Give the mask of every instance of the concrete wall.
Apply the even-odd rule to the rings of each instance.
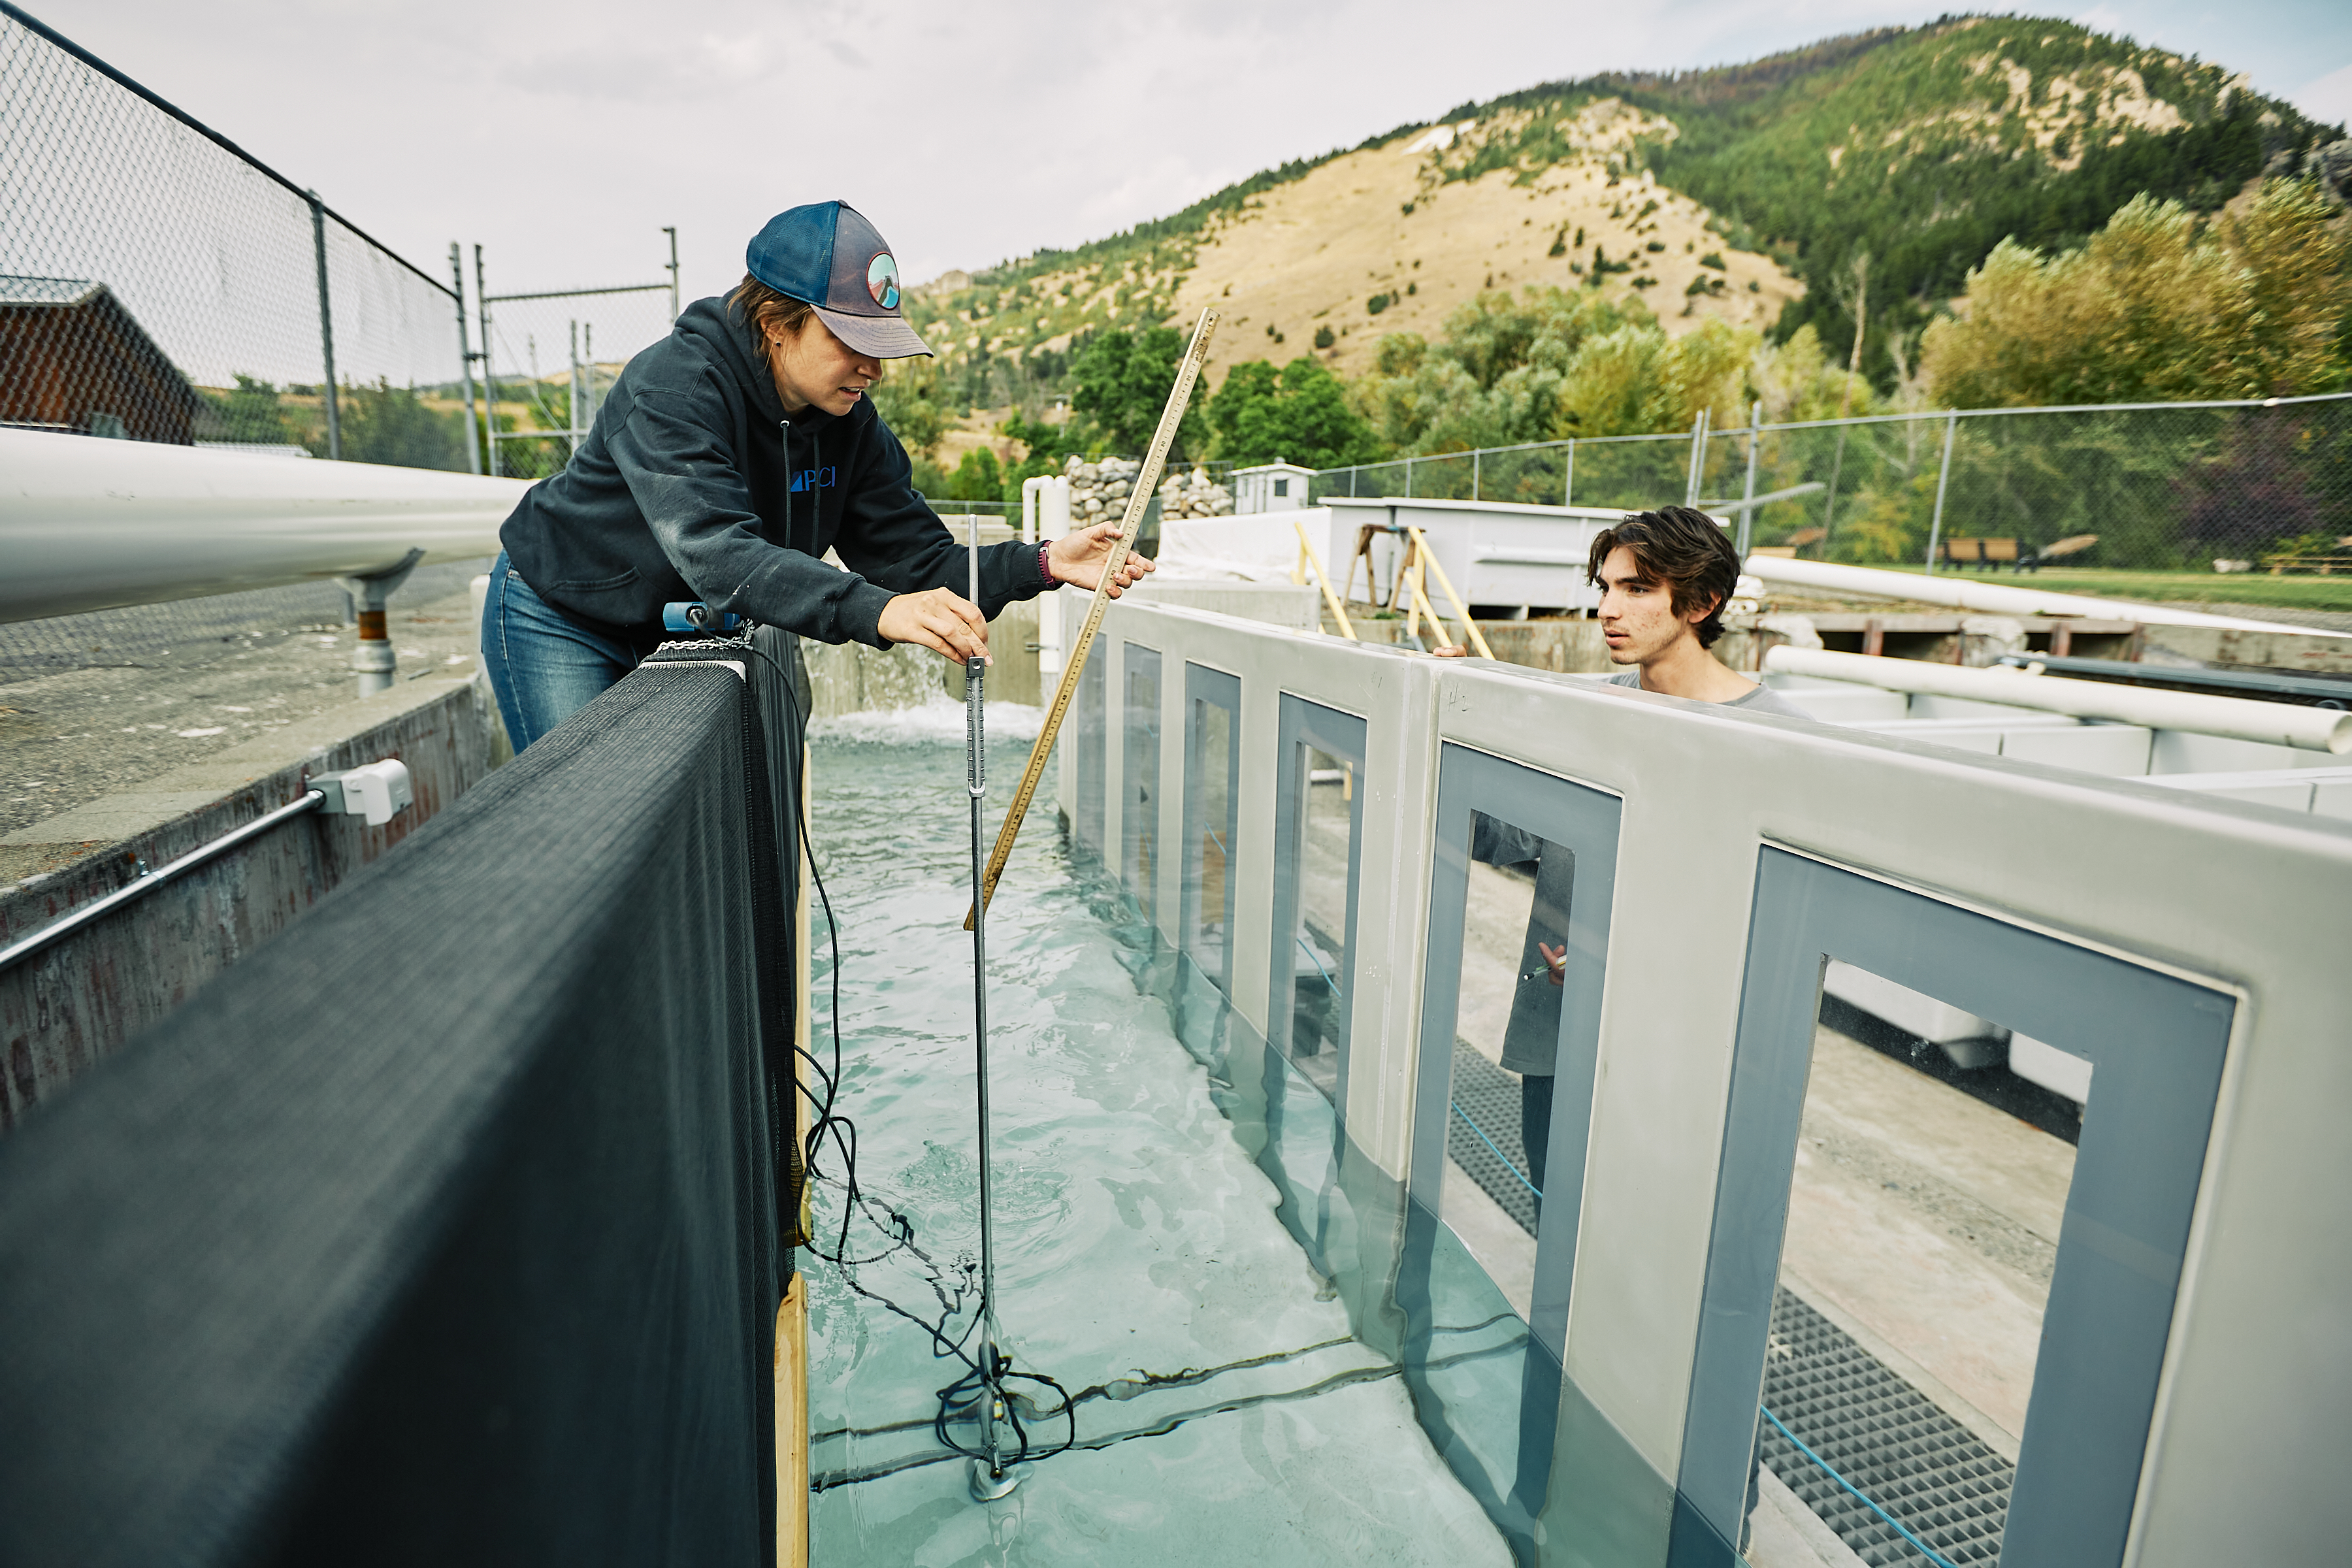
[[[470,680],[421,679],[301,722],[23,829],[0,841],[12,860],[34,873],[0,897],[0,942],[13,942],[136,879],[140,863],[154,868],[299,796],[301,776],[396,756],[411,770],[414,805],[387,826],[370,829],[356,817],[311,816],[291,821],[121,910],[0,976],[1,1130],[9,1126],[141,1029],[169,1013],[224,968],[282,930],[355,870],[395,844],[485,776],[502,757],[503,739],[489,693]]]

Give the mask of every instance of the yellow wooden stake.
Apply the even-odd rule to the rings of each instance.
[[[1300,548],[1298,565],[1295,570],[1294,580],[1303,582],[1305,574],[1312,574],[1327,605],[1335,618],[1342,634],[1351,640],[1360,640],[1344,609],[1343,603],[1328,583],[1328,577],[1315,560],[1303,523],[1294,520],[1294,529],[1298,536]]]
[[[1427,561],[1430,568],[1435,572],[1440,585],[1465,627],[1469,642],[1482,657],[1492,659],[1495,656],[1470,615],[1467,607],[1446,575],[1442,565],[1429,550],[1424,536],[1417,526],[1409,527],[1418,556]]]

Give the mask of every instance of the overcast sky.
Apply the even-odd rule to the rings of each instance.
[[[32,14],[260,157],[438,277],[451,238],[486,246],[494,291],[655,280],[665,258],[660,226],[678,226],[688,297],[720,290],[740,276],[744,240],[781,207],[839,196],[874,218],[912,279],[1091,238],[1170,211],[1253,171],[1537,82],[1621,68],[1682,68],[1739,61],[1845,31],[1927,20],[1949,5],[1811,0],[1769,7],[1727,0],[1676,0],[1637,5],[1488,0],[1475,5],[1183,0],[1133,6],[1053,0],[994,8],[917,0],[895,4],[456,0],[24,0]],[[2090,25],[2221,62],[2330,123],[2352,119],[2352,7],[2340,0],[2163,1],[2078,13]]]

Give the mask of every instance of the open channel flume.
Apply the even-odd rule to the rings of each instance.
[[[2329,1406],[2280,1391],[2277,1304],[2233,1285],[2266,1242],[2210,1228],[2239,1194],[2316,1158],[2248,1131],[2303,1118],[2292,1094],[2224,1092],[2253,1068],[2323,1094],[2334,1068],[2305,1031],[2340,1001],[2317,944],[2340,939],[2352,836],[2341,824],[2094,773],[2063,774],[1858,729],[1727,714],[1514,667],[1439,662],[1200,612],[1115,605],[1057,752],[1058,825],[1022,838],[992,923],[1001,1305],[1014,1363],[1048,1369],[1074,1393],[1074,1444],[1002,1504],[974,1505],[929,1425],[944,1373],[924,1327],[969,1318],[971,1066],[952,1029],[957,978],[929,957],[962,905],[957,752],[943,710],[821,725],[812,765],[832,876],[861,889],[846,993],[865,1184],[920,1240],[840,1276],[813,1275],[813,1560],[1398,1562],[2047,1563],[2173,1561],[2166,1539],[2268,1539],[2287,1561],[2323,1507],[2287,1507],[2275,1468],[2311,1464],[2284,1438],[2255,1462],[2210,1436],[2243,1379],[2270,1388],[2277,1420],[2315,1442]],[[1994,1094],[1981,1058],[2022,1041],[2085,1068],[2071,1096],[2016,1073]],[[1549,1120],[1531,1112],[1525,1016],[1549,1033]],[[1566,984],[1549,988],[1537,928],[1564,939]],[[2184,866],[2210,896],[2178,896]]]

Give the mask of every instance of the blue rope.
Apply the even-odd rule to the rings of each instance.
[[[1297,937],[1297,941],[1301,949],[1307,954],[1328,988],[1336,994],[1339,991],[1337,984],[1322,963],[1319,957],[1302,937]]]
[[[1543,1194],[1510,1161],[1457,1102],[1450,1102],[1454,1112],[1460,1116],[1480,1140],[1525,1187],[1539,1200]]]
[[[1807,1459],[1821,1469],[1847,1492],[1863,1502],[1895,1531],[1906,1542],[1939,1568],[1956,1568],[1955,1564],[1928,1547],[1875,1501],[1854,1486],[1802,1442],[1768,1408],[1759,1406],[1759,1413]]]

